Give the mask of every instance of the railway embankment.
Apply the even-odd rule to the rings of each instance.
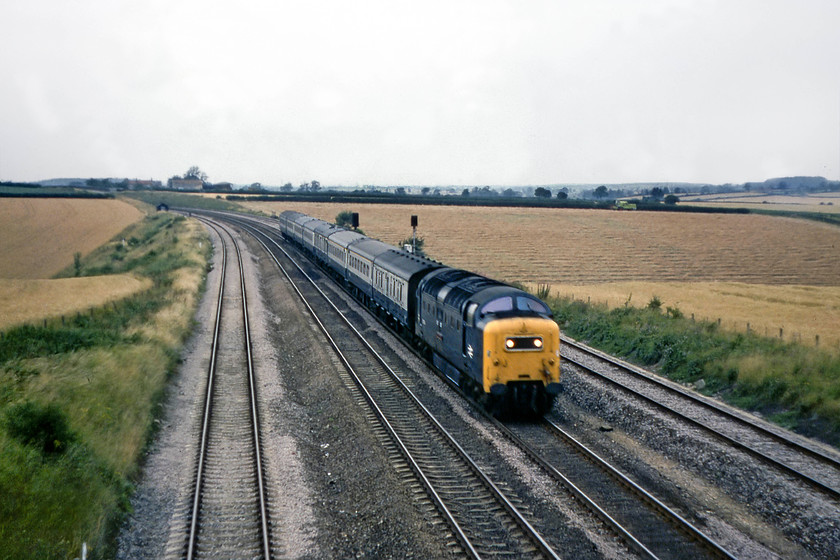
[[[840,446],[840,354],[832,349],[817,348],[792,341],[784,341],[754,333],[738,333],[721,329],[717,322],[698,320],[683,315],[677,307],[664,307],[654,297],[645,308],[624,307],[610,310],[604,306],[563,298],[556,298],[550,301],[555,317],[566,334],[610,354],[624,358],[738,407],[759,414],[784,427],[836,446]]]
[[[205,275],[211,246],[203,229],[188,220],[169,214],[155,214],[125,230],[114,239],[75,263],[68,276],[88,276],[130,273],[151,283],[149,288],[129,297],[70,316],[7,329],[0,339],[0,496],[0,540],[5,558],[57,558],[80,553],[84,542],[95,557],[107,557],[119,521],[125,515],[144,450],[158,426],[156,418],[168,378],[177,366],[181,347],[192,326],[192,320]]]

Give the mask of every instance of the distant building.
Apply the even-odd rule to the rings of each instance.
[[[194,178],[186,179],[172,178],[168,180],[168,188],[181,191],[198,191],[203,190],[204,184],[200,179],[192,179]]]

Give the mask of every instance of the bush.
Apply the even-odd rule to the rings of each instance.
[[[33,401],[28,401],[11,406],[6,412],[6,424],[9,435],[25,445],[30,445],[38,448],[45,454],[53,454],[62,453],[75,438],[75,436],[70,429],[66,415],[55,405],[42,405]]]

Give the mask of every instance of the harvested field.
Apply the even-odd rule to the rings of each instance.
[[[552,285],[552,295],[607,305],[611,309],[627,304],[637,307],[646,307],[654,296],[661,300],[663,310],[669,307],[677,308],[687,317],[695,316],[698,320],[721,321],[721,326],[729,330],[744,332],[749,330],[760,335],[800,341],[804,344],[832,349],[840,349],[840,287],[818,286],[778,286],[735,283],[731,282],[687,283],[625,282],[593,285]]]
[[[508,281],[551,284],[553,293],[621,306],[632,296],[632,305],[643,306],[656,294],[666,306],[678,307],[684,314],[714,320],[721,318],[723,327],[744,331],[748,322],[756,333],[778,336],[780,328],[786,340],[795,337],[813,345],[818,334],[824,347],[835,347],[840,339],[840,228],[804,220],[756,215],[693,214],[555,209],[365,205],[341,205],[321,203],[243,203],[268,213],[292,209],[330,221],[342,210],[359,211],[361,227],[367,234],[395,244],[411,235],[410,214],[419,215],[418,235],[424,237],[427,253],[442,262]]]
[[[756,194],[734,193],[726,193],[718,195],[692,195],[680,198],[682,201],[693,206],[744,208],[758,210],[772,210],[802,212],[815,212],[835,214],[840,213],[840,193],[834,192],[827,192],[808,195],[796,196],[781,195],[777,193],[760,193]]]
[[[86,199],[52,199],[2,198],[0,202],[0,267],[0,278],[48,278],[74,263],[74,253],[85,255],[106,242],[129,225],[143,219],[143,213],[132,205],[118,200]]]
[[[291,208],[332,222],[342,209],[360,212],[360,227],[369,235],[393,244],[411,236],[410,215],[419,215],[418,235],[425,238],[426,253],[442,262],[507,281],[560,284],[587,284],[636,281],[675,282],[737,282],[751,284],[840,286],[840,228],[804,220],[756,215],[694,214],[659,212],[625,212],[596,210],[385,205],[340,205],[321,203],[244,203],[245,206],[271,213]]]
[[[0,279],[0,330],[22,323],[32,323],[43,319],[67,316],[120,299],[149,288],[152,282],[147,279],[139,279],[131,275],[122,274],[105,276],[56,279]]]

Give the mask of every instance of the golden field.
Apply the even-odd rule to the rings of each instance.
[[[360,226],[367,234],[393,244],[411,236],[410,215],[419,215],[418,236],[424,237],[426,253],[439,261],[502,280],[551,285],[553,293],[617,305],[646,305],[654,294],[662,300],[664,306],[678,307],[685,315],[722,320],[722,326],[745,330],[747,322],[754,331],[777,337],[781,328],[786,339],[795,336],[813,344],[819,334],[822,346],[836,346],[840,339],[840,227],[803,220],[747,214],[743,215],[600,211],[596,210],[395,205],[244,202],[243,206],[267,213],[296,210],[331,222],[340,211],[348,210],[360,213]]]
[[[31,323],[47,318],[67,316],[123,298],[151,287],[151,281],[125,274],[75,278],[49,279],[0,279],[0,330],[16,324]]]
[[[48,278],[74,263],[74,253],[85,255],[106,242],[129,225],[142,219],[144,214],[132,205],[120,200],[90,199],[1,198],[0,206],[0,278]]]
[[[662,308],[675,307],[688,317],[713,321],[721,320],[721,327],[742,332],[748,329],[757,334],[797,341],[813,346],[819,342],[820,347],[840,348],[840,287],[818,286],[781,286],[727,282],[690,282],[686,283],[666,282],[624,282],[590,285],[555,285],[554,293],[564,297],[608,305],[611,309],[628,304],[639,307],[647,305],[655,295],[662,303]]]
[[[681,201],[692,206],[715,207],[730,207],[745,208],[757,210],[775,210],[801,212],[840,213],[840,192],[827,192],[796,196],[782,195],[775,193],[759,193],[755,194],[743,193],[725,193],[717,195],[693,195],[681,197]]]
[[[118,200],[11,198],[2,198],[0,202],[0,321],[0,330],[12,325],[75,313],[122,298],[149,287],[150,282],[127,275],[57,279],[46,279],[73,264],[75,253],[87,254],[102,245],[129,225],[142,219],[144,214],[132,205]]]

